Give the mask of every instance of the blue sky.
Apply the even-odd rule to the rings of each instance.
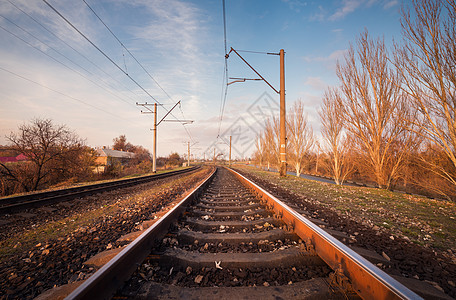
[[[49,118],[74,130],[91,146],[110,146],[114,137],[125,134],[130,142],[152,149],[152,115],[140,113],[141,108],[134,103],[155,102],[142,88],[168,109],[180,99],[183,105],[172,112],[176,118],[194,120],[193,124],[183,126],[175,122],[160,123],[158,134],[158,155],[167,155],[174,151],[183,154],[187,151],[186,141],[192,140],[194,153],[199,157],[212,155],[214,146],[220,152],[227,153],[228,136],[233,135],[234,156],[249,156],[253,148],[253,142],[265,119],[276,112],[279,96],[262,81],[253,81],[232,84],[228,87],[227,98],[222,123],[220,119],[224,65],[224,44],[222,10],[222,0],[213,1],[85,0],[110,28],[153,78],[149,77],[95,16],[82,0],[47,1],[55,8],[109,57],[111,62],[68,25],[42,1],[6,0],[0,3],[0,144],[7,144],[5,136],[22,124],[35,117]],[[297,99],[303,99],[314,130],[319,136],[319,122],[317,112],[325,87],[338,84],[335,64],[365,28],[375,37],[384,37],[387,43],[401,39],[400,18],[401,1],[387,0],[303,1],[293,0],[259,1],[226,0],[227,46],[235,49],[265,52],[286,51],[286,100],[289,107]],[[248,53],[240,53],[273,85],[279,90],[279,56]],[[254,74],[233,53],[228,60],[229,77],[256,78]],[[159,119],[167,112],[160,106]],[[166,91],[167,95],[157,86],[153,79]],[[136,85],[125,73],[140,85]]]

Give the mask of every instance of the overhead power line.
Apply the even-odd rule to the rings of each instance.
[[[235,50],[238,52],[250,53],[259,54],[274,55],[279,55],[279,53],[266,52],[258,51],[242,50]]]
[[[148,71],[133,54],[122,42],[116,35],[94,10],[85,0],[82,0],[85,4],[92,12],[105,27],[117,41],[127,52],[143,70],[154,82],[162,91],[168,98],[174,102],[174,100],[164,89],[158,82]],[[167,109],[156,100],[154,99],[157,103],[158,104],[162,106],[167,112],[177,120],[179,119],[175,116]],[[190,134],[187,128],[186,128],[183,123],[184,128],[189,136],[189,137],[193,142],[193,139]],[[179,107],[181,112],[184,119],[185,119],[185,117],[183,112],[180,105]],[[126,70],[126,65],[124,60],[125,68]]]
[[[83,1],[86,5],[93,13],[105,27],[119,43],[128,53],[138,64],[146,73],[155,83],[165,94],[169,99],[174,101],[170,96],[161,86],[158,82],[147,70],[139,61],[130,51],[120,40],[114,33],[100,17],[85,0],[83,0]]]
[[[131,80],[140,88],[151,98],[158,104],[160,104],[160,102],[153,97],[148,91],[133,78],[126,72],[116,63],[102,50],[93,42],[85,35],[74,25],[67,19],[55,8],[49,3],[45,0],[41,0],[47,5],[57,14],[69,25],[77,32],[87,41],[98,51],[104,56],[115,66]]]
[[[222,86],[221,99],[219,123],[218,129],[217,138],[219,138],[221,129],[226,102],[227,97],[228,85],[228,62],[227,43],[226,22],[226,11],[225,0],[222,0],[223,17],[224,35],[224,43],[225,57],[224,72],[222,82]]]
[[[91,82],[95,85],[106,91],[115,97],[129,104],[129,102],[123,99],[117,95],[113,93],[95,81],[89,78],[82,73],[75,69],[71,67],[54,57],[42,50],[38,47],[30,43],[21,37],[0,25],[0,28],[29,46],[40,52],[49,58],[53,60],[66,68],[82,77]],[[87,70],[73,61],[63,54],[51,46],[45,43],[32,34],[21,27],[11,20],[5,17],[0,15],[0,16],[20,29],[24,32],[32,36],[38,41],[44,45],[48,47],[82,69],[91,74],[91,72]]]
[[[120,86],[122,86],[125,90],[129,90],[130,92],[136,96],[139,96],[136,92],[132,90],[124,84],[115,78],[109,73],[104,70],[94,62],[91,60],[85,55],[76,49],[45,26],[38,20],[19,7],[10,0],[7,0],[10,4],[29,18],[46,31],[65,45],[71,49],[104,74],[105,75],[110,78],[114,81]],[[131,100],[135,101],[133,98],[126,96]],[[78,63],[77,65],[83,69]]]
[[[9,70],[4,68],[0,66],[0,70],[1,70],[10,74],[39,86],[47,89],[53,92],[61,95],[70,99],[81,103],[85,105],[93,108],[102,112],[110,115],[116,118],[117,119],[122,119],[126,121],[131,122],[131,120],[125,119],[122,117],[107,111],[101,108],[95,106],[91,104],[77,98],[68,95],[64,93],[49,87],[33,80]]]

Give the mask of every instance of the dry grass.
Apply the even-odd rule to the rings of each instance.
[[[144,176],[148,176],[156,174],[168,173],[169,172],[176,171],[188,168],[189,167],[179,167],[171,169],[163,170],[159,170],[155,173],[150,172],[150,173],[133,174],[113,179],[107,179],[90,181],[78,182],[74,182],[74,178],[67,181],[59,183],[49,188],[36,191],[18,193],[6,196],[0,197],[0,200],[12,197],[20,196],[38,193],[68,188],[86,186],[103,183],[126,179],[139,177]]]
[[[0,262],[12,255],[23,253],[34,247],[35,245],[40,243],[43,245],[50,241],[65,240],[74,232],[84,228],[90,228],[96,225],[102,219],[117,215],[127,210],[131,210],[131,207],[145,205],[158,194],[165,190],[171,190],[188,182],[197,176],[201,176],[209,171],[205,168],[195,173],[184,175],[178,179],[167,181],[144,191],[124,196],[119,196],[112,200],[104,202],[95,207],[91,205],[90,209],[80,209],[69,216],[55,221],[51,221],[37,226],[33,226],[28,230],[13,237],[0,241]],[[171,205],[183,197],[184,193],[170,204]]]
[[[290,191],[303,195],[308,199],[330,209],[334,210],[341,214],[346,214],[360,222],[371,225],[385,228],[395,235],[405,237],[416,243],[436,248],[445,251],[450,250],[456,254],[456,204],[452,202],[405,194],[374,188],[343,186],[338,186],[288,175],[286,178],[280,178],[278,174],[259,170],[253,167],[239,167],[239,169],[256,175]]]

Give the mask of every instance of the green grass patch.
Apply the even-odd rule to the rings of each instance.
[[[392,228],[392,225],[386,222],[382,222],[384,223],[381,223],[378,225],[388,229]]]
[[[414,238],[418,238],[419,236],[419,229],[417,233],[416,229],[415,229],[404,227],[402,225],[401,230],[406,236]]]
[[[0,261],[7,259],[12,255],[24,253],[28,251],[39,243],[43,244],[60,239],[66,239],[77,230],[83,227],[91,227],[100,222],[100,220],[107,216],[114,216],[122,211],[124,204],[114,201],[115,202],[101,204],[93,209],[90,209],[82,213],[76,213],[70,216],[34,227],[15,236],[10,237],[0,241]],[[178,179],[166,182],[132,196],[131,200],[124,200],[132,203],[145,201],[155,194],[165,189],[169,189],[184,183],[196,173],[192,173]],[[203,168],[200,172],[204,172]]]
[[[250,166],[235,166],[241,170],[268,181],[292,192],[303,196],[310,201],[318,201],[321,205],[332,208],[341,213],[345,213],[371,221],[375,224],[397,234],[406,236],[417,243],[423,245],[439,245],[439,249],[451,249],[456,252],[456,203],[447,201],[395,192],[389,190],[366,187],[339,186],[289,175],[281,179],[277,173],[263,171]],[[433,239],[426,239],[425,235],[430,235]]]

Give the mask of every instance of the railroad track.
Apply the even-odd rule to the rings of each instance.
[[[318,227],[260,188],[234,171],[219,168],[203,183],[158,221],[124,249],[69,295],[66,299],[92,299],[111,298],[115,293],[115,298],[166,299],[172,298],[217,299],[300,299],[304,298],[337,299],[421,299],[419,297]]]
[[[46,205],[69,200],[98,193],[136,185],[168,177],[193,171],[199,168],[199,166],[195,166],[190,168],[158,174],[118,180],[102,183],[64,189],[42,192],[19,196],[9,197],[0,199],[0,214],[4,214],[21,211],[30,208],[40,207]]]

